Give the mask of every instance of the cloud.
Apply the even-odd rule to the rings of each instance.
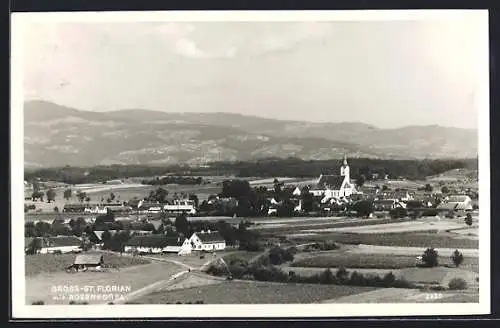
[[[195,42],[189,39],[185,38],[181,38],[179,39],[178,39],[175,45],[175,52],[180,55],[191,58],[206,58],[210,57],[209,55],[199,48]]]
[[[333,34],[333,28],[331,23],[317,22],[303,22],[285,26],[285,28],[279,29],[272,29],[261,38],[256,46],[258,56],[259,55],[264,55],[277,52],[290,51],[292,50],[301,43],[307,40],[321,39],[329,37]]]

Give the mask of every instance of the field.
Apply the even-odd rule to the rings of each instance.
[[[152,287],[157,288],[162,284],[166,284],[169,278],[173,275],[184,271],[184,269],[172,263],[165,263],[157,262],[137,266],[133,266],[123,269],[118,272],[86,272],[70,273],[62,272],[47,274],[40,274],[26,279],[26,303],[30,304],[35,301],[43,301],[47,304],[68,304],[71,297],[75,297],[82,294],[82,289],[86,286],[90,286],[96,289],[103,286],[108,286],[125,287],[129,289],[129,293],[140,293],[142,291],[146,291]],[[75,286],[78,288],[76,292],[70,292],[62,293],[52,290],[56,286]],[[102,303],[108,303],[101,300],[91,300],[89,304]],[[93,292],[92,295],[102,296],[103,293],[97,293]],[[120,293],[120,296],[126,296],[128,293]]]
[[[256,258],[262,254],[262,252],[258,252],[240,251],[236,251],[232,253],[222,257],[227,262],[232,261],[230,260],[238,259],[246,261],[251,261],[251,260]]]
[[[327,255],[319,255],[301,259],[295,261],[289,266],[305,267],[328,268],[337,268],[342,267],[353,270],[358,268],[371,269],[400,269],[414,267],[416,261],[414,256],[410,256],[387,254],[361,254],[340,252],[338,253],[330,253]],[[464,263],[460,266],[463,268],[478,269],[478,258],[464,258]],[[452,266],[453,264],[450,257],[440,256],[438,260],[441,266]]]
[[[77,203],[79,202],[75,194],[77,190],[85,191],[91,199],[91,203],[100,202],[102,198],[107,199],[112,191],[115,194],[116,200],[127,201],[136,197],[139,199],[149,196],[150,191],[157,189],[159,186],[143,185],[135,183],[135,184],[106,185],[100,184],[88,184],[71,186],[73,193],[73,197],[68,200],[64,199],[63,195],[65,188],[55,188],[56,194],[55,201],[50,203],[37,201],[26,200],[25,203],[29,205],[33,203],[36,207],[35,211],[40,210],[43,212],[53,212],[55,206],[62,210],[65,203]],[[169,192],[169,196],[175,193],[196,193],[200,201],[207,199],[209,195],[220,193],[220,187],[212,184],[206,185],[173,185],[161,186]],[[26,198],[32,194],[29,192],[24,194]],[[28,212],[33,214],[33,211]]]
[[[57,255],[53,254],[37,254],[33,255],[25,255],[25,275],[29,277],[44,273],[52,273],[64,271],[66,267],[70,266],[74,261],[77,255],[75,254],[61,254]],[[150,261],[144,259],[121,256],[109,253],[104,253],[103,258],[105,264],[116,265],[120,268],[150,263]],[[92,254],[94,253],[88,252],[87,254]]]
[[[463,238],[452,236],[448,234],[439,234],[435,232],[393,233],[368,233],[364,234],[348,233],[339,233],[339,232],[320,234],[299,236],[290,236],[291,240],[301,243],[321,241],[332,241],[347,244],[362,244],[388,246],[419,247],[425,248],[429,247],[440,248],[452,248],[456,249],[471,248],[478,248],[479,244],[478,240],[467,238]]]
[[[195,302],[200,300],[207,304],[275,304],[298,303],[318,303],[324,300],[370,291],[375,289],[370,287],[357,287],[332,285],[296,284],[289,284],[242,281],[226,281],[217,284],[154,293],[135,300],[134,303],[145,304],[161,304],[181,302]]]

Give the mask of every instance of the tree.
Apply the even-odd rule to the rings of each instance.
[[[356,211],[359,216],[368,217],[373,211],[373,202],[368,200],[364,200],[356,202],[352,205],[351,209],[355,211]]]
[[[65,190],[63,194],[63,197],[67,200],[71,199],[72,197],[72,190],[69,188]]]
[[[112,237],[111,233],[107,230],[102,233],[101,238],[103,244],[103,248],[108,249],[109,249],[110,245],[110,240],[111,242]]]
[[[43,202],[44,194],[44,193],[38,190],[39,191],[34,191],[31,196],[32,200],[35,201],[38,199]]]
[[[457,249],[452,253],[451,258],[455,266],[458,267],[461,265],[464,259],[463,254]]]
[[[51,188],[46,191],[47,202],[50,203],[51,201],[55,201],[55,199],[56,193],[54,189]]]
[[[24,226],[24,233],[25,237],[38,237],[37,228],[36,230],[35,223],[31,221],[28,222],[26,222]],[[28,246],[27,244],[26,246]]]
[[[336,277],[339,282],[344,283],[349,279],[349,274],[347,270],[343,267],[339,267],[336,273]]]
[[[389,190],[389,187],[387,185],[383,185],[382,188],[383,191],[385,191]]]
[[[356,186],[358,187],[362,187],[364,184],[366,180],[366,176],[363,174],[362,174],[358,176],[356,180]]]
[[[431,192],[433,191],[433,187],[429,184],[426,184],[424,188],[425,191],[427,192]]]
[[[76,195],[80,202],[82,202],[86,199],[87,195],[86,193],[79,190],[80,191],[77,191]]]
[[[55,213],[59,213],[60,212],[58,207],[56,205],[53,210],[54,210]]]
[[[422,256],[422,260],[427,267],[434,267],[438,266],[438,252],[433,248],[427,248],[424,252]]]
[[[115,194],[112,192],[111,191],[109,199],[112,201],[116,198]]]
[[[464,220],[464,222],[469,226],[471,226],[473,222],[472,217],[473,216],[469,213],[468,212]]]
[[[86,196],[85,199],[85,200],[88,204],[91,200],[90,196]]]
[[[41,250],[43,245],[43,241],[42,238],[37,238],[34,238],[29,245],[26,245],[26,253],[29,254],[36,254]]]
[[[304,186],[301,190],[302,206],[302,210],[305,212],[309,212],[313,210],[313,206],[314,200],[313,196],[310,192],[309,188],[306,186]]]
[[[35,225],[35,227],[37,231],[37,235],[41,237],[50,236],[52,235],[52,226],[48,222],[38,221]]]
[[[195,208],[198,208],[199,202],[198,196],[195,194],[190,194],[189,196],[189,200],[193,201],[194,203]]]
[[[445,194],[449,193],[449,188],[447,186],[443,186],[441,189],[441,191],[444,195]]]
[[[189,223],[185,214],[180,214],[182,215],[177,216],[175,220],[175,225],[177,232],[187,235],[189,231]]]

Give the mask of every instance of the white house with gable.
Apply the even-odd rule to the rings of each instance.
[[[204,251],[218,251],[226,249],[226,244],[225,239],[221,236],[219,232],[213,231],[207,230],[209,231],[205,231],[197,232],[193,233],[189,240],[193,250]]]

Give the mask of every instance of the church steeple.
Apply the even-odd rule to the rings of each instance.
[[[345,176],[348,183],[349,182],[350,184],[350,173],[349,166],[347,161],[347,157],[345,154],[343,160],[343,164],[341,167],[340,174],[341,176]]]

